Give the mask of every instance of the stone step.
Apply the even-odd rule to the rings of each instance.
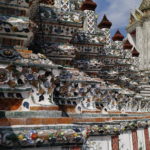
[[[113,114],[93,114],[89,113],[83,114],[74,114],[71,113],[67,114],[71,117],[76,118],[100,118],[98,117],[102,118],[111,117],[109,118],[114,117],[118,117],[116,118],[121,117],[134,117],[143,116],[143,114],[119,114],[113,113],[115,114],[111,113]],[[144,115],[150,115],[150,113],[146,114]]]
[[[62,117],[62,112],[60,111],[21,111],[23,112],[17,111],[0,111],[0,118],[55,118]]]
[[[146,82],[140,82],[141,85],[148,85],[148,83]]]
[[[143,85],[144,84],[140,85],[142,88],[150,88],[150,85],[147,84]]]
[[[145,93],[141,93],[140,95],[146,97],[150,97],[150,94]]]
[[[148,90],[143,90],[139,93],[144,94],[150,94],[150,91]]]
[[[143,91],[150,91],[150,88],[148,87],[146,87],[141,90]]]

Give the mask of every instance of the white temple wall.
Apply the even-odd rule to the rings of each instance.
[[[135,38],[132,37],[131,34],[127,33],[127,38],[134,47],[135,47],[136,43],[135,42]]]
[[[86,144],[86,150],[112,150],[112,148],[111,137],[109,136],[92,136],[94,137],[89,137],[89,138]]]
[[[146,150],[145,140],[144,129],[141,129],[137,130],[138,144],[138,149],[140,150],[143,149],[141,150]]]
[[[144,57],[145,55],[144,60],[144,64],[146,64],[146,69],[149,69],[150,67],[150,20],[146,20],[143,24],[144,35],[143,38],[144,44],[143,42],[144,48]]]
[[[132,133],[130,132],[126,132],[128,133],[120,134],[119,137],[119,150],[133,150],[132,136]]]
[[[144,40],[143,35],[143,30],[141,26],[137,26],[139,27],[136,27],[136,39],[135,43],[136,41],[136,46],[135,46],[137,50],[138,50],[140,54],[139,58],[140,64],[139,69],[142,69],[140,70],[144,69],[145,65],[144,67],[144,62],[145,58],[143,57],[145,57],[143,44]]]
[[[149,52],[150,46],[150,29],[149,31],[150,25],[150,20],[145,20],[142,26],[141,24],[136,27],[136,34],[135,38],[133,37],[129,34],[127,36],[130,42],[139,52],[140,53],[139,58],[140,63],[139,68],[139,69],[143,70],[148,69],[150,69],[150,50]]]

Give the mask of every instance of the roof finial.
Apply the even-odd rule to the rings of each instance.
[[[95,11],[95,10],[97,6],[97,4],[91,0],[85,0],[82,5],[81,8],[81,10],[84,10],[82,11],[87,10],[91,10]]]
[[[119,28],[113,37],[112,36],[113,41],[122,41],[124,38],[124,36],[120,33]]]
[[[108,19],[106,15],[104,15],[102,20],[99,24],[98,26],[100,29],[105,28],[106,28],[110,29],[112,25],[112,24]]]

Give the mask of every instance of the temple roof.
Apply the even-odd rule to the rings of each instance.
[[[102,20],[99,24],[98,27],[101,28],[109,28],[107,29],[111,28],[112,24],[108,19],[106,15],[104,15]]]
[[[124,37],[120,32],[118,29],[117,31],[113,37],[112,36],[113,41],[122,41]]]
[[[139,9],[143,11],[144,10],[150,9],[150,0],[143,0],[139,8]]]
[[[136,49],[135,47],[132,52],[132,57],[138,57],[139,55],[139,53]]]
[[[131,44],[128,39],[124,42],[123,49],[132,49],[133,46]]]
[[[91,0],[85,0],[82,5],[81,8],[81,10],[84,10],[82,11],[87,10],[91,10],[95,11],[95,10],[97,6],[97,4]]]

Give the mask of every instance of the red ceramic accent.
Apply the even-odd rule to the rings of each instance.
[[[134,48],[132,52],[132,57],[139,57],[139,52]]]
[[[108,19],[105,14],[104,16],[101,22],[100,22],[98,26],[100,29],[105,28],[106,28],[110,29],[112,25],[112,24]]]
[[[54,0],[40,0],[40,4],[41,3],[53,5],[54,4]]]
[[[15,110],[19,109],[19,108],[21,105],[23,100],[17,99],[0,99],[0,110]]]
[[[112,41],[121,41],[125,38],[124,37],[120,32],[118,29],[117,32],[115,34],[112,39],[114,40]]]
[[[95,10],[97,6],[97,4],[91,0],[85,0],[82,5],[81,8],[82,11],[87,10],[91,10],[95,11]]]
[[[127,40],[124,42],[123,49],[132,49],[133,45],[132,47],[131,43]]]
[[[38,138],[38,134],[36,133],[32,133],[31,138],[32,140],[36,140]]]

